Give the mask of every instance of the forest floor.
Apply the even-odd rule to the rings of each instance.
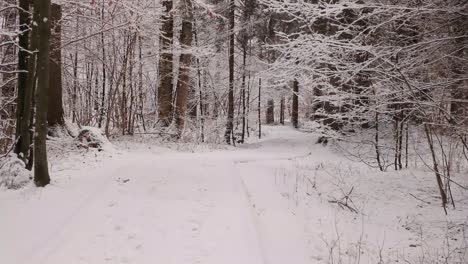
[[[318,135],[311,133],[302,133],[286,127],[266,127],[266,138],[236,148],[180,150],[143,143],[115,142],[116,149],[99,152],[67,151],[66,146],[52,143],[51,168],[52,184],[44,188],[35,188],[31,184],[17,190],[0,189],[0,263],[17,264],[107,263],[220,264],[391,263],[467,263],[468,221],[468,194],[454,187],[457,209],[450,208],[446,216],[440,205],[434,175],[425,169],[383,173],[349,160],[331,146],[326,147],[316,143]],[[457,180],[466,184],[468,180],[465,176]]]

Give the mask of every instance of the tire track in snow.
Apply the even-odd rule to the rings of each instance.
[[[242,196],[244,199],[243,203],[246,204],[250,220],[255,230],[255,235],[260,256],[263,264],[268,264],[267,258],[266,258],[264,245],[262,242],[262,238],[259,220],[257,216],[257,212],[255,211],[253,206],[254,204],[252,200],[251,195],[241,175],[236,161],[231,164],[233,165],[235,174],[230,175],[234,178],[235,183],[236,181],[238,186],[241,190]]]
[[[237,173],[250,205],[251,213],[255,219],[255,223],[261,246],[265,264],[276,264],[289,263],[300,264],[311,263],[308,254],[307,244],[300,229],[304,227],[294,214],[284,202],[280,194],[276,192],[272,186],[268,186],[272,181],[265,181],[268,175],[275,166],[270,164],[258,171],[259,166],[262,166],[256,162],[285,161],[285,162],[299,158],[306,157],[311,154],[306,154],[285,158],[259,159],[254,159],[247,161],[234,161]],[[242,174],[240,166],[246,166],[241,168],[246,170],[247,174]],[[283,229],[282,233],[275,232],[275,230],[280,230]],[[251,192],[249,186],[254,188],[254,192]],[[251,183],[246,182],[247,176]],[[261,189],[257,188],[259,185],[263,186]],[[255,165],[248,162],[255,162]]]
[[[102,175],[102,181],[95,185],[91,192],[88,192],[86,196],[73,210],[69,215],[62,219],[53,231],[49,232],[48,239],[42,240],[34,245],[30,249],[25,251],[30,253],[22,256],[18,263],[22,264],[35,263],[45,263],[45,262],[55,248],[59,246],[66,238],[68,233],[74,232],[69,227],[78,222],[82,218],[83,212],[89,209],[96,203],[97,199],[103,195],[115,182],[115,180],[113,176],[115,172],[119,171],[120,167],[119,167],[109,172],[99,170],[92,175]]]

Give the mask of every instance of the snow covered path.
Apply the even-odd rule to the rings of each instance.
[[[226,263],[239,264],[308,263],[302,231],[279,194],[267,188],[258,189],[261,182],[250,182],[250,178],[273,172],[267,168],[255,170],[257,162],[289,160],[294,157],[307,154],[304,139],[311,136],[286,129],[282,132],[290,138],[275,138],[271,141],[244,146],[238,150],[228,150],[203,153],[167,153],[160,155],[148,153],[127,153],[102,164],[98,170],[88,169],[66,173],[45,189],[29,189],[22,191],[22,195],[10,196],[3,194],[0,200],[0,235],[0,262],[13,264],[42,263],[175,263]],[[275,210],[266,212],[252,201],[253,191],[259,199],[268,199],[270,203],[276,203]],[[286,146],[291,148],[284,152]]]
[[[348,160],[334,149],[316,144],[316,134],[302,133],[287,127],[264,127],[269,135],[260,141],[222,150],[185,152],[142,144],[120,142],[132,146],[129,151],[96,153],[79,151],[74,154],[61,156],[60,152],[54,152],[51,161],[53,183],[42,190],[31,185],[19,190],[0,190],[0,263],[17,264],[61,264],[65,263],[102,264],[108,263],[157,264],[263,264],[394,263],[406,260],[415,263],[423,256],[433,262],[450,257],[453,263],[466,263],[468,234],[468,198],[466,192],[454,188],[457,206],[446,216],[441,208],[432,172],[423,169],[382,173],[361,163]],[[350,206],[357,212],[330,202],[341,199],[352,190]],[[468,184],[467,177],[457,179]]]

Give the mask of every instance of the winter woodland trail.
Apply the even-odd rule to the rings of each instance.
[[[45,189],[29,189],[16,198],[0,199],[0,235],[0,262],[13,264],[108,263],[145,263],[178,264],[191,263],[256,264],[313,263],[308,255],[307,242],[302,223],[289,209],[288,204],[270,181],[278,163],[290,163],[296,158],[305,156],[319,146],[314,145],[314,135],[301,133],[288,128],[277,128],[274,135],[263,141],[242,146],[234,150],[223,150],[201,153],[164,153],[160,154],[137,152],[126,153],[101,164],[98,169],[81,168],[77,171],[61,172],[64,176]],[[18,226],[17,219],[21,219],[22,226]]]

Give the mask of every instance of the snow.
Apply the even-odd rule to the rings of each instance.
[[[78,133],[78,137],[77,135],[76,139],[79,143],[80,146],[87,148],[91,147],[92,148],[97,148],[101,150],[106,150],[110,151],[114,150],[112,145],[107,138],[102,130],[98,128],[87,126],[83,126],[79,132]]]
[[[274,264],[295,263],[393,263],[397,260],[406,260],[417,264],[423,255],[429,264],[447,256],[451,263],[466,263],[466,248],[468,213],[468,194],[454,189],[457,205],[446,217],[440,205],[432,172],[412,170],[382,173],[358,163],[348,160],[331,146],[325,147],[316,143],[318,135],[313,133],[303,133],[287,127],[265,127],[264,138],[233,148],[218,149],[161,147],[152,145],[145,139],[134,147],[122,142],[101,152],[94,150],[67,153],[61,148],[52,146],[51,164],[52,184],[44,188],[36,188],[31,184],[19,190],[0,190],[0,263],[20,264],[37,263],[155,263],[176,264],[191,263]],[[350,205],[357,213],[329,201],[340,201],[352,188]],[[466,177],[459,182],[468,182]]]
[[[0,188],[10,188],[14,189],[19,188],[27,184],[32,177],[32,173],[26,169],[24,162],[13,154],[10,154],[0,160]]]

